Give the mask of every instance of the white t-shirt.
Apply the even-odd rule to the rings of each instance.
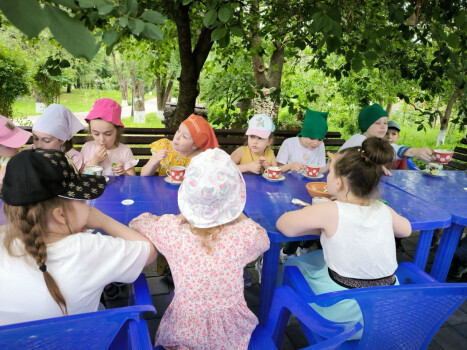
[[[377,200],[372,200],[370,206],[362,206],[355,204],[335,201],[338,209],[338,225],[336,233],[329,239],[322,233],[320,239],[326,264],[332,270],[345,277],[360,279],[374,279],[387,277],[393,274],[397,268],[396,252],[394,236],[392,215],[386,205]]]
[[[368,137],[363,134],[356,134],[352,136],[342,145],[342,147],[338,150],[340,151],[344,149],[358,146],[362,146],[363,141]],[[393,159],[400,159],[405,158],[401,155],[410,147],[394,144],[396,143],[390,143],[393,148],[395,153],[395,158]]]
[[[278,155],[276,159],[277,162],[285,165],[293,162],[297,162],[305,164],[316,164],[322,167],[326,164],[325,151],[325,147],[323,142],[318,148],[311,150],[301,145],[298,137],[293,137],[285,140],[282,144],[279,150]]]
[[[70,235],[63,239],[47,246],[47,269],[53,277],[65,299],[69,315],[97,311],[102,291],[105,286],[112,282],[132,283],[139,276],[149,256],[149,243],[140,241],[129,241],[99,234],[79,233]],[[0,325],[17,323],[62,316],[62,312],[48,290],[44,280],[43,274],[30,256],[17,257],[9,255],[2,243],[4,234],[0,234]],[[14,248],[18,251],[21,243],[16,240]]]

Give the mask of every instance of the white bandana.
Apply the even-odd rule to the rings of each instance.
[[[58,104],[51,104],[44,110],[42,115],[39,117],[33,125],[32,130],[46,133],[63,141],[68,141],[80,130],[84,128],[84,126],[68,108]]]

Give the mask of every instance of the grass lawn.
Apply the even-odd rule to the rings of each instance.
[[[145,123],[143,124],[134,122],[134,117],[131,117],[122,119],[122,123],[123,123],[125,127],[129,127],[160,128],[165,128],[165,126],[157,116],[157,113],[147,113],[145,116]]]
[[[71,93],[61,92],[59,99],[57,103],[64,105],[73,112],[85,112],[90,111],[94,102],[100,98],[110,98],[115,100],[121,104],[121,92],[119,91],[108,90],[84,89],[73,89]],[[24,96],[19,100],[16,101],[13,106],[13,116],[17,117],[33,116],[41,114],[35,112],[35,100],[33,95],[29,96]],[[145,99],[155,98],[153,97],[155,96],[145,95]],[[131,97],[131,91],[130,93],[130,99]]]

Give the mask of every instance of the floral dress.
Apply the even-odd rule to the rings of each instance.
[[[170,140],[166,138],[154,142],[150,144],[151,152],[153,156],[158,150],[168,150],[169,152],[165,159],[161,160],[159,168],[155,171],[159,173],[159,176],[166,176],[168,171],[170,167],[175,166],[182,166],[186,167],[190,164],[191,158],[189,157],[184,157],[180,155],[172,148],[170,144]]]
[[[211,254],[201,244],[201,238],[190,231],[189,226],[173,215],[164,215],[159,218],[147,212],[130,221],[130,227],[140,232],[150,239],[156,247],[167,259],[170,265],[175,287],[174,298],[164,314],[156,334],[155,344],[163,346],[167,349],[226,349],[247,349],[251,335],[258,322],[256,316],[248,309],[244,296],[243,268],[269,248],[269,241],[266,231],[250,218],[225,227],[217,236],[212,245]]]

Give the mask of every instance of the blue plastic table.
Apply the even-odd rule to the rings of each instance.
[[[277,281],[277,274],[279,266],[279,254],[282,242],[313,239],[317,239],[317,236],[286,237],[276,229],[276,221],[284,212],[301,209],[302,208],[291,203],[292,199],[297,198],[311,204],[312,200],[306,189],[306,183],[313,181],[325,181],[326,178],[311,180],[299,174],[285,174],[285,180],[280,182],[270,182],[258,175],[244,175],[247,186],[247,203],[244,211],[246,215],[256,221],[267,230],[271,242],[270,249],[263,255],[263,268],[261,278],[259,317],[260,324],[264,325]],[[418,262],[424,269],[434,228],[449,227],[451,215],[447,212],[427,203],[416,197],[381,182],[379,186],[380,195],[396,212],[405,217],[411,222],[413,230],[421,230],[421,237],[426,236],[431,237],[425,240],[428,244],[419,244],[417,248]]]
[[[120,176],[112,177],[111,175],[104,193],[98,198],[94,200],[88,201],[88,203],[120,222],[127,224],[135,217],[144,212],[149,212],[156,215],[169,214],[179,214],[178,204],[177,199],[179,186],[170,184],[164,181],[162,176],[147,177],[133,176]],[[121,203],[127,199],[133,200],[134,204],[126,205]]]
[[[417,197],[438,208],[437,210],[443,209],[452,215],[452,223],[450,227],[443,232],[439,246],[431,272],[431,275],[439,281],[443,283],[446,279],[455,249],[464,228],[467,224],[467,173],[462,171],[445,171],[446,177],[432,177],[425,175],[421,171],[393,170],[393,177],[384,177],[383,181],[388,184]]]

